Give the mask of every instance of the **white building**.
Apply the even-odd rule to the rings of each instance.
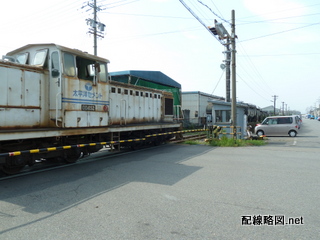
[[[267,114],[274,115],[279,115],[281,111],[280,109],[276,108],[275,109],[273,105],[268,106],[261,109],[264,111],[269,113]]]
[[[205,93],[198,91],[193,91],[189,92],[182,92],[182,111],[184,119],[184,125],[187,126],[202,126],[205,124],[206,120],[206,109],[209,100],[221,101],[225,101],[225,98]]]

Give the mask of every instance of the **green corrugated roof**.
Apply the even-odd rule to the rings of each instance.
[[[161,84],[166,85],[171,87],[175,87],[181,89],[181,84],[180,84],[166,75],[159,71],[142,71],[132,70],[129,70],[125,71],[111,72],[108,74],[112,77],[113,76],[119,76],[128,75],[143,79],[144,80],[150,81],[152,82]]]

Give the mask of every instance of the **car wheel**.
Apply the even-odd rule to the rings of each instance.
[[[291,137],[295,137],[297,135],[296,131],[295,131],[291,130],[293,131],[289,131],[289,136]]]
[[[258,130],[256,134],[260,137],[265,134],[264,133],[262,130]]]

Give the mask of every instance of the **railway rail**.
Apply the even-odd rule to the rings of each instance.
[[[176,139],[170,140],[170,143],[180,143],[184,142],[188,140],[196,140],[203,139],[207,137],[207,134],[197,134],[193,135],[183,136],[183,138],[181,139]]]
[[[25,154],[35,154],[48,151],[56,151],[74,148],[82,148],[88,146],[104,145],[104,148],[98,152],[91,154],[92,156],[89,155],[83,156],[76,162],[72,163],[66,163],[62,161],[53,162],[49,162],[45,159],[41,159],[37,160],[33,166],[27,166],[22,170],[18,173],[10,175],[5,174],[0,172],[0,180],[10,179],[11,178],[20,177],[41,172],[46,171],[53,170],[59,168],[67,167],[71,166],[75,164],[81,164],[86,163],[91,161],[95,161],[104,158],[109,158],[121,154],[128,154],[134,150],[138,150],[135,148],[129,149],[127,148],[117,151],[113,149],[113,145],[123,143],[144,141],[149,138],[165,135],[169,135],[176,134],[177,137],[167,142],[172,143],[180,143],[189,140],[202,139],[206,137],[206,134],[200,133],[201,134],[186,135],[186,133],[190,133],[203,132],[207,130],[201,129],[196,129],[194,130],[188,130],[162,133],[147,135],[143,138],[135,139],[131,139],[115,141],[105,142],[101,142],[85,144],[81,144],[64,146],[44,148],[10,152],[6,153],[1,153],[0,157],[10,157],[17,156]],[[143,147],[138,149],[140,150],[145,149],[149,147]]]

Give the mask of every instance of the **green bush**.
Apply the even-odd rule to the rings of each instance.
[[[225,147],[232,147],[251,146],[261,146],[266,144],[266,142],[262,140],[248,140],[238,139],[234,140],[234,139],[224,136],[220,139],[212,139],[211,141],[207,142],[202,141],[198,140],[188,140],[184,142],[185,144],[194,145],[199,145],[197,144],[214,146]]]
[[[225,136],[224,136],[220,139],[213,139],[210,143],[211,146],[230,147],[250,146],[258,146],[265,145],[265,141],[261,140],[246,140],[238,139],[228,138]]]

